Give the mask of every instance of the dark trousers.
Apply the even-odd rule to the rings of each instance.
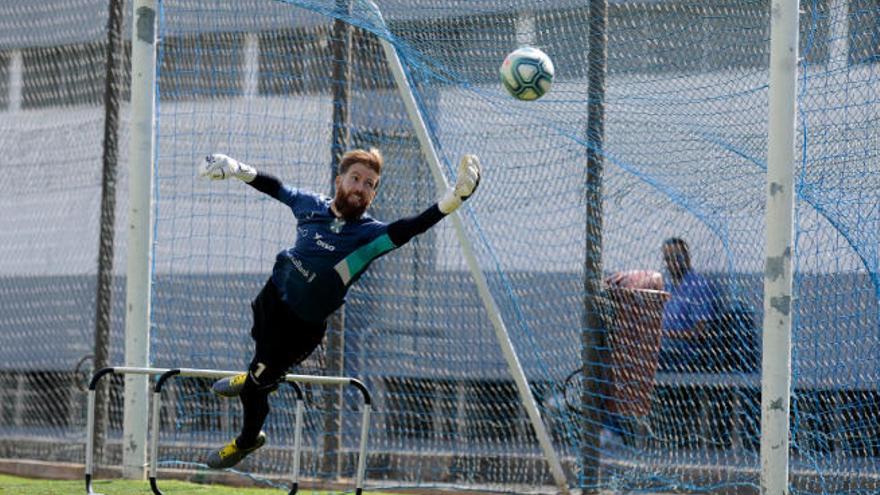
[[[240,395],[240,399],[243,406],[243,427],[236,443],[241,447],[246,448],[254,443],[270,410],[268,395],[275,390],[290,368],[302,362],[316,349],[323,339],[326,327],[326,321],[316,322],[302,320],[284,303],[275,284],[270,278],[252,303],[253,321],[251,336],[255,343],[255,352],[248,369],[248,375]]]

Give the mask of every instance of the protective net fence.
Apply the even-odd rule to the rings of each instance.
[[[378,147],[387,159],[372,216],[386,222],[421,212],[439,196],[379,40],[396,47],[448,179],[464,152],[480,155],[484,175],[478,192],[459,212],[466,234],[572,488],[717,491],[758,485],[760,425],[760,333],[763,305],[765,213],[770,16],[769,1],[608,2],[606,60],[590,60],[590,3],[573,1],[405,1],[367,2],[178,0],[161,2],[160,18],[151,333],[152,366],[244,370],[252,354],[250,302],[268,278],[277,252],[293,244],[298,226],[287,207],[237,181],[211,182],[196,176],[203,155],[223,152],[302,189],[331,194],[334,130],[347,137],[346,147]],[[0,90],[5,205],[0,286],[3,365],[3,452],[65,459],[82,458],[84,407],[76,365],[92,351],[103,114],[104,2],[68,1],[69,15],[44,15],[24,5],[2,7],[19,22],[1,25]],[[880,4],[875,0],[801,1],[798,101],[791,481],[800,493],[869,493],[880,453],[877,305],[878,62]],[[553,490],[548,466],[449,218],[373,264],[353,289],[319,350],[293,373],[356,376],[368,386],[374,398],[367,465],[368,487],[456,486],[525,492]],[[178,379],[165,392],[159,451],[161,466],[201,468],[206,454],[234,436],[241,424],[239,403],[213,397],[205,380]],[[347,480],[354,475],[362,403],[356,391],[308,386],[302,475],[310,480]],[[497,69],[507,53],[524,44],[540,47],[557,67],[552,91],[536,102],[515,101],[500,86]],[[292,464],[294,394],[284,388],[272,395],[268,445],[237,468],[249,477],[284,478]],[[588,164],[588,150],[598,151],[588,132],[589,77],[606,65],[601,170]],[[121,363],[124,245],[117,250],[111,361]],[[121,414],[118,383],[109,392],[106,463],[118,462]],[[585,287],[591,252],[601,252],[601,291],[591,304]],[[19,27],[38,22],[39,36]],[[126,181],[123,152],[119,182]]]
[[[101,173],[108,7],[106,2],[76,0],[52,5],[38,5],[27,2],[5,2],[0,8],[0,148],[3,154],[0,204],[4,210],[0,248],[0,314],[2,398],[2,457],[59,460],[82,459],[85,377],[93,354],[98,237],[101,202]],[[114,302],[119,305],[125,295],[116,284]],[[121,315],[114,310],[113,319],[116,328],[121,328]],[[115,349],[122,349],[117,338]],[[75,372],[79,363],[82,373]]]

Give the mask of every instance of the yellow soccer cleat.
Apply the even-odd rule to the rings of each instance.
[[[224,397],[236,397],[240,394],[247,378],[247,373],[241,373],[215,381],[212,387],[212,391],[217,395]]]
[[[261,431],[258,435],[255,444],[251,447],[243,449],[238,447],[235,438],[218,451],[214,451],[210,453],[206,462],[208,467],[214,469],[223,469],[233,467],[248,455],[261,447],[266,443],[267,437],[265,433]]]

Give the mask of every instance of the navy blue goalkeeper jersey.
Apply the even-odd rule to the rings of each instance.
[[[286,304],[302,318],[309,321],[321,321],[344,303],[348,289],[360,276],[372,261],[397,247],[388,235],[388,225],[365,215],[356,220],[346,221],[336,217],[330,208],[331,198],[284,185],[277,191],[276,198],[290,207],[298,222],[295,245],[278,253],[272,275],[272,279]]]

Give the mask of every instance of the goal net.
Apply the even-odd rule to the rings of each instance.
[[[387,159],[371,215],[385,222],[420,212],[438,199],[438,190],[379,41],[388,41],[398,52],[447,179],[463,153],[475,153],[484,165],[480,189],[458,213],[572,490],[718,491],[759,487],[760,372],[765,226],[770,1],[608,1],[607,18],[594,19],[585,1],[395,0],[378,2],[382,19],[367,1],[166,0],[159,13],[150,361],[152,366],[244,370],[252,355],[250,302],[268,278],[277,252],[292,245],[298,229],[289,208],[237,181],[213,182],[197,177],[197,167],[207,153],[225,153],[300,188],[330,194],[335,134],[346,148],[378,147]],[[798,78],[791,480],[800,493],[863,493],[871,489],[880,453],[878,327],[878,78],[880,7],[875,0],[801,0]],[[0,21],[0,146],[6,158],[0,162],[0,204],[15,214],[0,218],[0,376],[5,404],[0,410],[3,451],[38,458],[51,451],[41,439],[63,439],[71,446],[49,457],[70,461],[80,455],[84,411],[73,368],[91,349],[100,182],[102,81],[105,4],[85,0],[65,0],[69,12],[94,14],[44,23],[36,39]],[[293,373],[353,376],[365,382],[374,399],[366,474],[368,487],[459,487],[528,493],[555,490],[548,465],[451,222],[447,220],[371,265],[331,323],[326,342]],[[236,435],[241,422],[239,402],[214,398],[206,381],[180,377],[164,391],[159,466],[202,469],[206,454]],[[301,474],[316,486],[343,487],[355,473],[361,402],[357,392],[308,386]],[[278,482],[292,467],[294,393],[284,387],[272,396],[267,445],[236,468],[243,475]],[[501,87],[497,68],[508,53],[523,44],[540,47],[557,68],[552,90],[536,102],[516,101]],[[111,346],[114,364],[121,362],[124,262],[117,259]],[[121,400],[118,383],[111,389],[106,463],[118,463]],[[590,31],[606,25],[607,58],[590,59]],[[603,104],[602,133],[590,135],[589,104]],[[669,269],[663,256],[689,259],[690,279]],[[25,7],[3,6],[2,18],[34,19]],[[589,77],[605,67],[604,88],[591,93]],[[127,225],[121,215],[116,223],[121,243]],[[120,185],[127,179],[123,152]]]

